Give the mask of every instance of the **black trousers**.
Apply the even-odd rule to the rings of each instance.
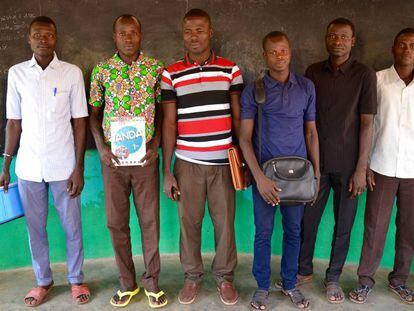
[[[314,206],[306,205],[302,226],[302,242],[299,260],[299,274],[305,276],[313,273],[313,258],[318,229],[331,189],[333,189],[334,199],[333,203],[335,224],[332,240],[330,260],[328,269],[326,271],[326,281],[331,282],[338,282],[344,266],[349,248],[351,231],[357,210],[358,198],[351,198],[348,188],[349,180],[353,172],[346,172],[344,173],[338,173],[322,174],[318,198]]]

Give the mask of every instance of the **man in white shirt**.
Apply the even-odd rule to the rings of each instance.
[[[53,284],[52,274],[49,259],[49,248],[46,227],[48,208],[48,190],[51,190],[56,208],[66,237],[68,280],[71,285],[73,301],[79,304],[87,302],[90,296],[89,288],[83,282],[84,276],[82,270],[84,256],[83,252],[80,207],[80,196],[84,183],[83,175],[86,138],[86,119],[88,115],[82,71],[74,65],[58,60],[55,51],[57,39],[56,24],[49,17],[39,16],[32,21],[29,28],[28,41],[33,52],[32,59],[11,67],[8,76],[7,100],[6,107],[7,115],[6,138],[4,154],[3,171],[0,177],[0,185],[7,191],[10,180],[10,166],[14,152],[19,144],[16,162],[19,192],[25,213],[33,266],[38,286],[29,291],[24,300],[26,306],[36,306],[42,303]]]
[[[374,284],[374,275],[380,264],[395,197],[397,201],[396,234],[394,270],[388,276],[390,290],[397,294],[402,301],[414,305],[414,292],[405,285],[411,269],[411,265],[414,252],[414,80],[414,29],[406,28],[399,32],[395,38],[392,50],[394,58],[394,65],[387,69],[377,72],[378,113],[375,117],[373,142],[371,151],[369,168],[367,172],[367,183],[369,190],[367,197],[365,216],[365,227],[363,245],[358,271],[359,281],[358,287],[349,293],[350,300],[356,303],[364,303]]]

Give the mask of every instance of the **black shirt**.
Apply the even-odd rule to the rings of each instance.
[[[377,102],[376,77],[375,71],[351,57],[335,71],[331,65],[329,59],[325,61],[313,64],[306,69],[306,76],[314,82],[316,91],[316,110],[317,114],[316,121],[319,137],[321,173],[334,173],[351,171],[355,169],[357,163],[359,151],[359,141],[360,119],[360,114],[376,114]]]

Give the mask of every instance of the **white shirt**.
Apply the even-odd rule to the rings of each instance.
[[[60,181],[68,179],[75,167],[75,153],[73,133],[71,122],[71,118],[80,118],[88,116],[87,106],[82,72],[77,66],[61,61],[55,55],[48,67],[44,70],[39,66],[33,56],[31,60],[20,63],[10,68],[8,75],[8,82],[6,106],[7,119],[14,119],[21,120],[22,130],[15,168],[16,174],[20,179],[38,182]]]
[[[377,72],[377,83],[378,109],[374,121],[373,142],[370,157],[370,168],[380,174],[392,177],[405,178],[414,178],[414,80],[407,86],[404,82],[398,75],[393,65],[391,68]]]

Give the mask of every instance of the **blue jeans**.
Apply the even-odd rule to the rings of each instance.
[[[258,289],[269,290],[271,273],[270,263],[271,259],[271,241],[274,224],[274,216],[277,208],[266,203],[260,194],[255,184],[253,184],[253,197],[254,209],[255,231],[253,268],[252,271],[258,285]],[[301,226],[304,210],[304,204],[290,206],[280,206],[284,234],[283,235],[283,240],[281,268],[281,275],[283,282],[283,289],[288,290],[295,288],[298,267],[298,263],[301,241]]]
[[[35,182],[18,179],[19,192],[25,213],[26,223],[29,236],[29,242],[32,258],[32,262],[35,275],[38,286],[45,286],[51,283],[53,279],[49,258],[49,246],[46,228],[48,209],[48,188],[52,193],[55,207],[61,222],[66,238],[66,245],[67,267],[68,273],[67,278],[70,284],[78,283],[82,283],[84,278],[82,268],[84,257],[82,240],[80,195],[75,198],[71,198],[66,190],[67,186],[67,180],[51,182]]]

